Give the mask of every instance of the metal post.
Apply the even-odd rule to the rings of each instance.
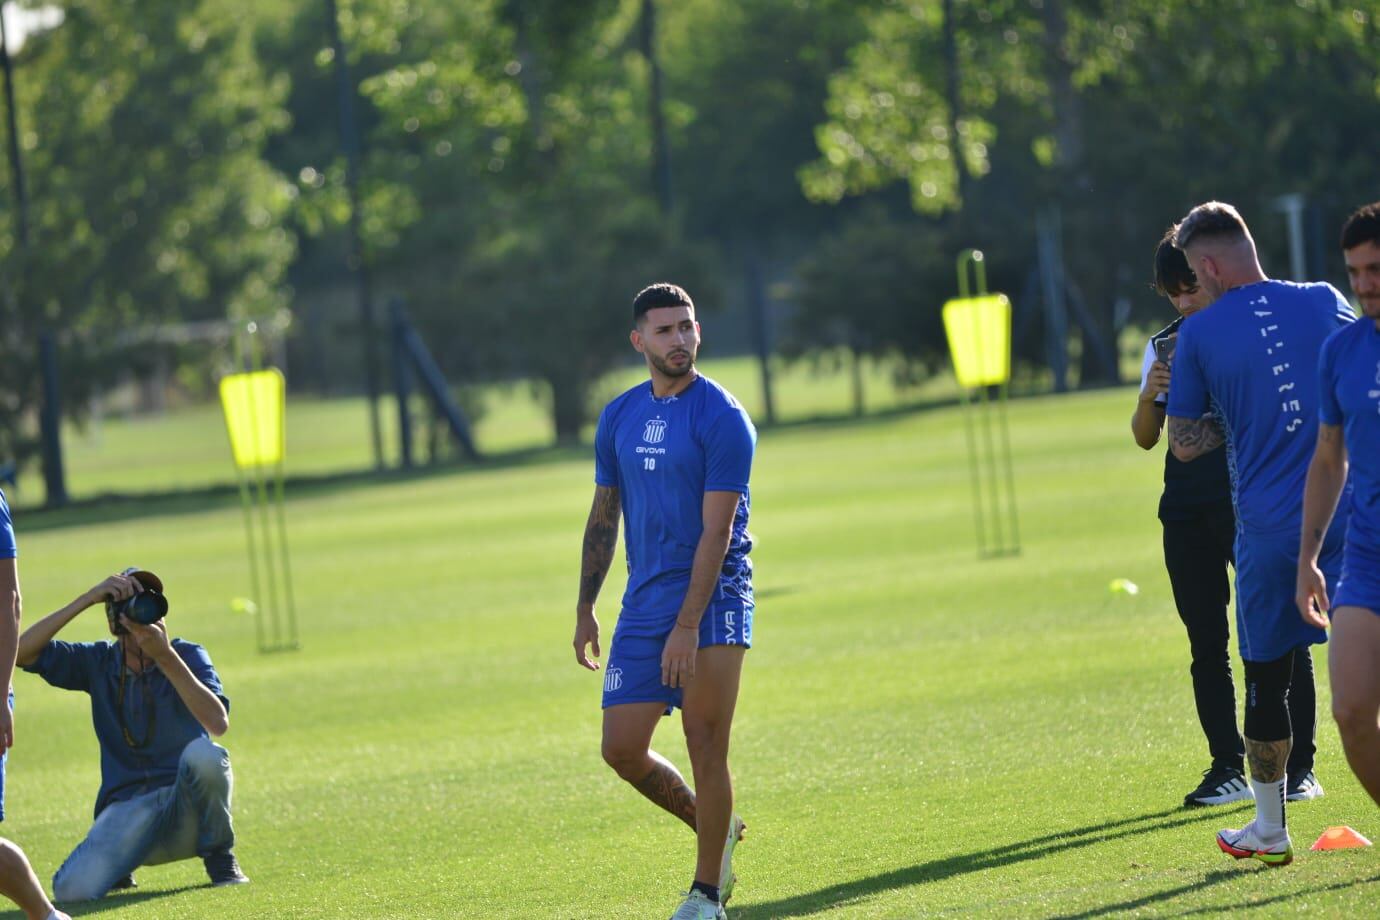
[[[346,185],[350,203],[348,268],[355,277],[360,311],[360,332],[364,353],[365,381],[369,410],[372,449],[375,469],[383,469],[383,456],[378,406],[379,386],[379,366],[374,330],[374,313],[370,276],[360,228],[360,198],[358,188],[360,165],[360,144],[354,106],[354,90],[349,73],[346,49],[339,29],[338,12],[335,0],[325,0],[336,74],[339,105],[339,129],[346,158]]]

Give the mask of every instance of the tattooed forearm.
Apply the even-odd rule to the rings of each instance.
[[[1193,420],[1171,415],[1168,420],[1168,433],[1171,450],[1178,459],[1188,461],[1207,453],[1221,446],[1225,441],[1225,437],[1219,425],[1210,417]]]
[[[620,511],[620,494],[616,487],[597,486],[584,536],[579,596],[579,603],[591,605],[596,601],[601,587],[611,565],[617,540]]]
[[[696,803],[693,791],[688,787],[683,778],[673,765],[654,754],[657,764],[645,778],[633,784],[641,793],[654,803],[684,821],[692,830],[696,828]]]
[[[1258,782],[1277,782],[1285,778],[1287,760],[1292,746],[1291,739],[1266,742],[1255,741],[1247,737],[1245,744],[1248,762],[1252,779]]]

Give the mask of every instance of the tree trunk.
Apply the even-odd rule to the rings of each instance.
[[[585,417],[585,407],[588,384],[572,375],[560,377],[548,377],[547,382],[550,388],[552,397],[552,420],[557,444],[563,446],[578,444]]]

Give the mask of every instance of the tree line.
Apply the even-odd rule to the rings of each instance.
[[[338,0],[336,7],[359,118],[358,253],[349,240],[351,208],[326,1],[318,0],[75,0],[61,4],[62,24],[31,36],[11,63],[28,224],[19,228],[15,170],[0,170],[0,458],[30,458],[39,389],[35,340],[46,329],[60,337],[67,407],[79,414],[84,393],[153,359],[140,329],[293,310],[293,387],[327,390],[358,386],[362,343],[385,332],[361,330],[348,271],[361,259],[380,302],[401,297],[452,383],[524,377],[546,382],[557,437],[574,440],[590,417],[599,379],[624,357],[629,297],[649,278],[679,278],[704,305],[789,303],[768,344],[788,356],[836,349],[893,360],[917,377],[935,371],[945,354],[938,308],[954,291],[954,256],[971,245],[987,251],[990,282],[1017,298],[1020,358],[1045,361],[1040,247],[1057,236],[1083,383],[1115,378],[1106,346],[1124,324],[1164,312],[1145,287],[1153,245],[1167,224],[1200,199],[1233,200],[1257,227],[1275,220],[1280,196],[1304,196],[1313,277],[1336,276],[1334,230],[1345,211],[1377,196],[1373,157],[1380,144],[1377,0],[1182,0],[466,0]],[[1272,274],[1288,273],[1283,232],[1262,235]],[[178,360],[207,363],[215,351],[188,347]]]

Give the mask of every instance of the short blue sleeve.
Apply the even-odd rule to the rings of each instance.
[[[17,544],[14,533],[10,511],[3,492],[0,490],[0,559],[17,558]]]
[[[75,691],[90,691],[92,675],[99,666],[100,657],[109,649],[104,643],[70,643],[54,639],[48,643],[32,664],[25,666],[23,670],[37,674],[52,686]]]
[[[605,487],[617,487],[619,479],[612,423],[607,407],[601,414],[597,424],[595,436],[595,481],[597,485]]]
[[[206,650],[198,644],[177,639],[172,641],[173,648],[183,660],[194,676],[222,701],[228,712],[230,703]]]
[[[1211,410],[1210,394],[1197,353],[1197,341],[1192,323],[1185,323],[1179,331],[1171,373],[1167,415],[1181,418],[1200,419]]]
[[[1342,294],[1336,288],[1329,284],[1322,285],[1332,297],[1329,305],[1334,323],[1340,328],[1350,325],[1357,318],[1350,304]]]
[[[747,494],[756,438],[755,429],[744,411],[736,407],[728,410],[710,430],[704,441],[706,469],[704,491],[726,491]]]
[[[1338,333],[1333,333],[1323,344],[1320,350],[1319,361],[1319,419],[1322,424],[1333,426],[1343,425],[1344,419],[1337,397],[1336,360]]]

